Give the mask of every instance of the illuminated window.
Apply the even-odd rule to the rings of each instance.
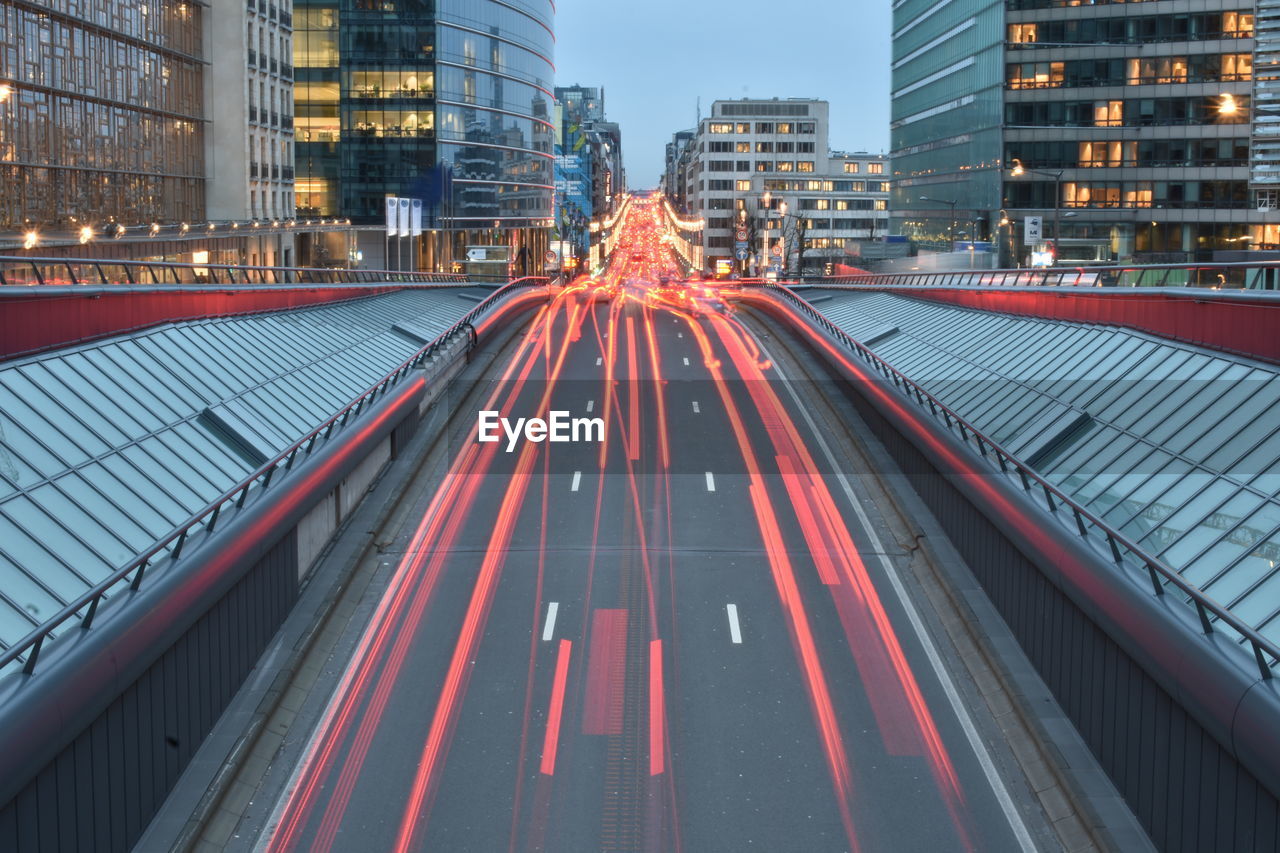
[[[708,132],[712,134],[733,134],[734,125],[730,123],[709,123]]]
[[[1254,34],[1254,15],[1235,11],[1230,11],[1223,14],[1223,23],[1222,28],[1225,36],[1238,38],[1251,38]]]
[[[878,199],[874,201],[874,209],[880,211],[887,210],[887,200],[883,199]]]
[[[790,123],[776,123],[776,132],[779,134],[790,134],[794,133],[794,125]]]
[[[750,192],[752,188],[752,184],[750,180],[738,180],[736,183],[736,192]]]
[[[736,126],[736,132],[739,134],[748,134],[751,132],[749,123],[738,123]]]
[[[795,171],[795,163],[788,161],[780,161],[776,163],[776,171],[781,172],[791,172]]]
[[[1023,24],[1013,24],[1009,26],[1009,35],[1008,42],[1016,44],[1033,43],[1037,41],[1037,25],[1034,23],[1027,23]]]
[[[859,171],[859,164],[856,162],[846,162],[844,165],[844,172],[850,174],[857,174]]]
[[[736,153],[751,153],[751,146],[749,142],[739,142],[735,144],[735,149]]]
[[[1124,106],[1123,101],[1115,100],[1094,101],[1094,126],[1123,126]]]
[[[1221,77],[1223,81],[1246,81],[1252,79],[1252,56],[1248,54],[1227,54],[1222,56]]]
[[[883,174],[885,164],[877,162],[867,163],[867,170],[869,174]]]
[[[815,171],[815,161],[798,161],[796,165],[797,171],[811,173]]]

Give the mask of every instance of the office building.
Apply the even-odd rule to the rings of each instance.
[[[27,254],[276,266],[296,264],[295,242],[315,238],[343,242],[345,226],[335,221],[298,223],[293,220],[291,135],[290,0],[247,0],[215,8],[204,2],[169,3],[153,0],[132,3],[0,0],[0,31],[9,35],[0,46],[0,252]]]
[[[1253,99],[1254,3],[1076,3],[1059,0],[967,0],[945,4],[907,0],[894,9],[892,139],[894,229],[928,248],[946,249],[960,229],[995,244],[1006,263],[1050,260],[1056,248],[1059,262],[1141,262],[1205,260],[1268,242],[1266,182],[1268,168],[1258,159],[1250,192],[1250,141]],[[1027,217],[1040,219],[1043,238],[1027,238]],[[1256,158],[1266,159],[1258,142],[1270,127],[1253,128]]]
[[[605,120],[604,91],[595,87],[571,86],[556,88],[557,109],[559,113],[556,170],[557,199],[556,238],[570,246],[571,256],[580,264],[588,257],[590,250],[590,223],[608,217],[615,211],[625,190],[620,126]]]
[[[829,105],[827,101],[803,99],[716,101],[680,154],[673,153],[681,176],[671,180],[684,188],[673,203],[682,212],[705,219],[703,243],[705,262],[712,272],[762,273],[770,266],[784,267],[787,272],[819,273],[836,264],[848,264],[862,253],[862,246],[887,233],[889,190],[886,159],[872,154],[834,154],[829,149]]]
[[[494,275],[537,271],[553,218],[553,4],[546,0],[516,5],[490,0],[398,0],[371,4],[362,0],[296,0],[295,23],[297,197],[300,215],[349,217],[356,226],[364,265],[410,263],[417,268]],[[425,238],[415,244],[413,260],[384,256],[384,213],[386,196],[420,198],[424,201]]]

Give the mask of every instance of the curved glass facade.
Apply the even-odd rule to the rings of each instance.
[[[554,38],[551,27],[554,10],[551,2],[505,2],[501,0],[438,0],[437,138],[439,162],[452,171],[451,218],[462,228],[497,221],[519,225],[553,216],[553,154],[552,95]]]
[[[504,232],[547,228],[553,216],[554,4],[549,0],[296,0],[296,22],[298,202],[300,215],[349,217],[358,225],[374,226],[383,220],[386,196],[423,198],[428,228],[455,232],[451,247],[439,247],[432,264],[464,256],[469,245],[509,243],[512,258],[540,255],[539,241],[529,236],[507,237]]]

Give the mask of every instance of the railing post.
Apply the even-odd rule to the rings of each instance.
[[[25,675],[31,675],[34,671],[35,667],[45,636],[41,635],[35,642],[30,649],[22,670]]]

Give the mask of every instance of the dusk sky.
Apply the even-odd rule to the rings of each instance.
[[[835,150],[888,152],[890,7],[888,0],[789,0],[652,0],[636,3],[613,0],[559,0],[557,7],[557,85],[603,86],[608,119],[621,124],[628,181],[632,189],[656,188],[663,167],[664,147],[674,131],[694,127],[699,95],[705,117],[714,99],[812,97],[831,101],[831,145]]]

